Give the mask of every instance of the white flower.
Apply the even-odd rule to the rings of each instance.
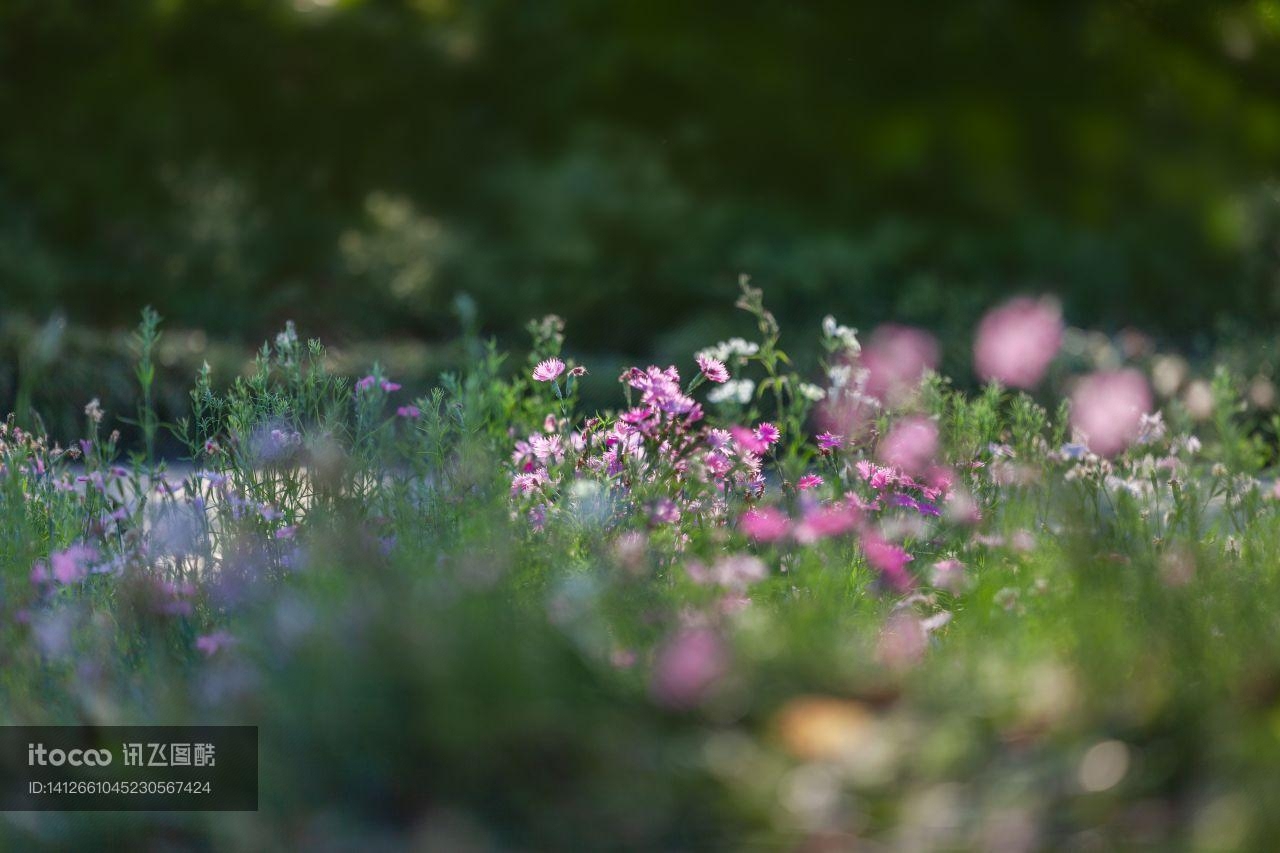
[[[823,333],[827,340],[838,349],[842,349],[851,354],[858,354],[861,350],[861,346],[857,336],[857,329],[839,324],[832,315],[828,315],[823,319],[822,326]]]
[[[811,401],[820,401],[826,397],[826,392],[820,387],[814,384],[801,382],[797,387],[798,393],[803,397]]]
[[[711,403],[720,403],[732,400],[742,405],[749,403],[755,390],[755,382],[749,379],[740,379],[738,380],[731,380],[713,389],[708,393],[707,398]]]

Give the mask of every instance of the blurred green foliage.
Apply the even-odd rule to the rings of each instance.
[[[1030,288],[1060,291],[1074,322],[1140,326],[1180,336],[1223,316],[1262,326],[1280,315],[1273,223],[1280,208],[1270,185],[1280,151],[1280,2],[1063,2],[731,4],[387,0],[12,0],[0,9],[0,277],[5,309],[43,317],[61,307],[74,320],[123,325],[149,302],[179,325],[250,340],[289,318],[337,336],[452,333],[449,304],[460,290],[476,297],[485,329],[505,333],[547,309],[564,314],[584,347],[627,351],[654,345],[654,332],[699,328],[744,271],[784,298],[783,320],[812,319],[831,310],[865,327],[888,316],[958,330],[999,293]]]

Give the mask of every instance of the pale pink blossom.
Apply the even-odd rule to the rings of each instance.
[[[925,473],[931,466],[938,450],[938,430],[934,421],[922,416],[913,416],[897,421],[879,447],[881,460],[886,465],[900,469],[913,475]]]
[[[558,378],[565,370],[565,366],[564,362],[557,358],[552,358],[541,361],[535,368],[532,373],[532,377],[535,381],[544,382],[551,382]]]
[[[921,661],[927,649],[928,642],[927,631],[919,618],[907,611],[897,611],[890,615],[882,629],[877,647],[877,657],[883,665],[891,669],[900,670],[910,668]]]
[[[1117,371],[1093,373],[1083,378],[1076,387],[1071,404],[1071,424],[1085,439],[1090,450],[1102,456],[1112,456],[1122,451],[1136,441],[1140,434],[1143,415],[1152,408],[1152,394],[1145,378],[1137,369],[1129,368]]]
[[[1064,327],[1060,307],[1054,299],[1018,297],[987,313],[979,324],[974,350],[974,365],[978,376],[985,380],[994,379],[1009,387],[1028,389],[1038,384],[1062,345]]]
[[[872,397],[893,405],[915,390],[926,371],[937,367],[939,354],[938,345],[934,337],[921,329],[890,324],[877,329],[862,352],[857,364],[867,371],[866,390]]]
[[[650,694],[659,704],[675,710],[689,710],[699,705],[725,676],[729,668],[729,653],[720,637],[712,630],[705,628],[689,628],[680,631],[659,650],[650,684]]]

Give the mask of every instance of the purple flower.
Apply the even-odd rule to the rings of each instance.
[[[397,416],[406,419],[416,419],[421,416],[421,412],[418,407],[411,405],[405,405],[407,406],[402,406],[397,409]]]
[[[207,657],[211,657],[222,649],[233,645],[236,641],[232,635],[225,631],[217,631],[212,633],[198,637],[195,643],[196,649]]]

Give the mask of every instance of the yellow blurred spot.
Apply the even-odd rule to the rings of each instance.
[[[783,744],[789,753],[802,760],[833,760],[847,757],[866,743],[874,731],[875,715],[861,703],[829,697],[803,696],[791,700],[779,711],[774,720],[774,726]]]

